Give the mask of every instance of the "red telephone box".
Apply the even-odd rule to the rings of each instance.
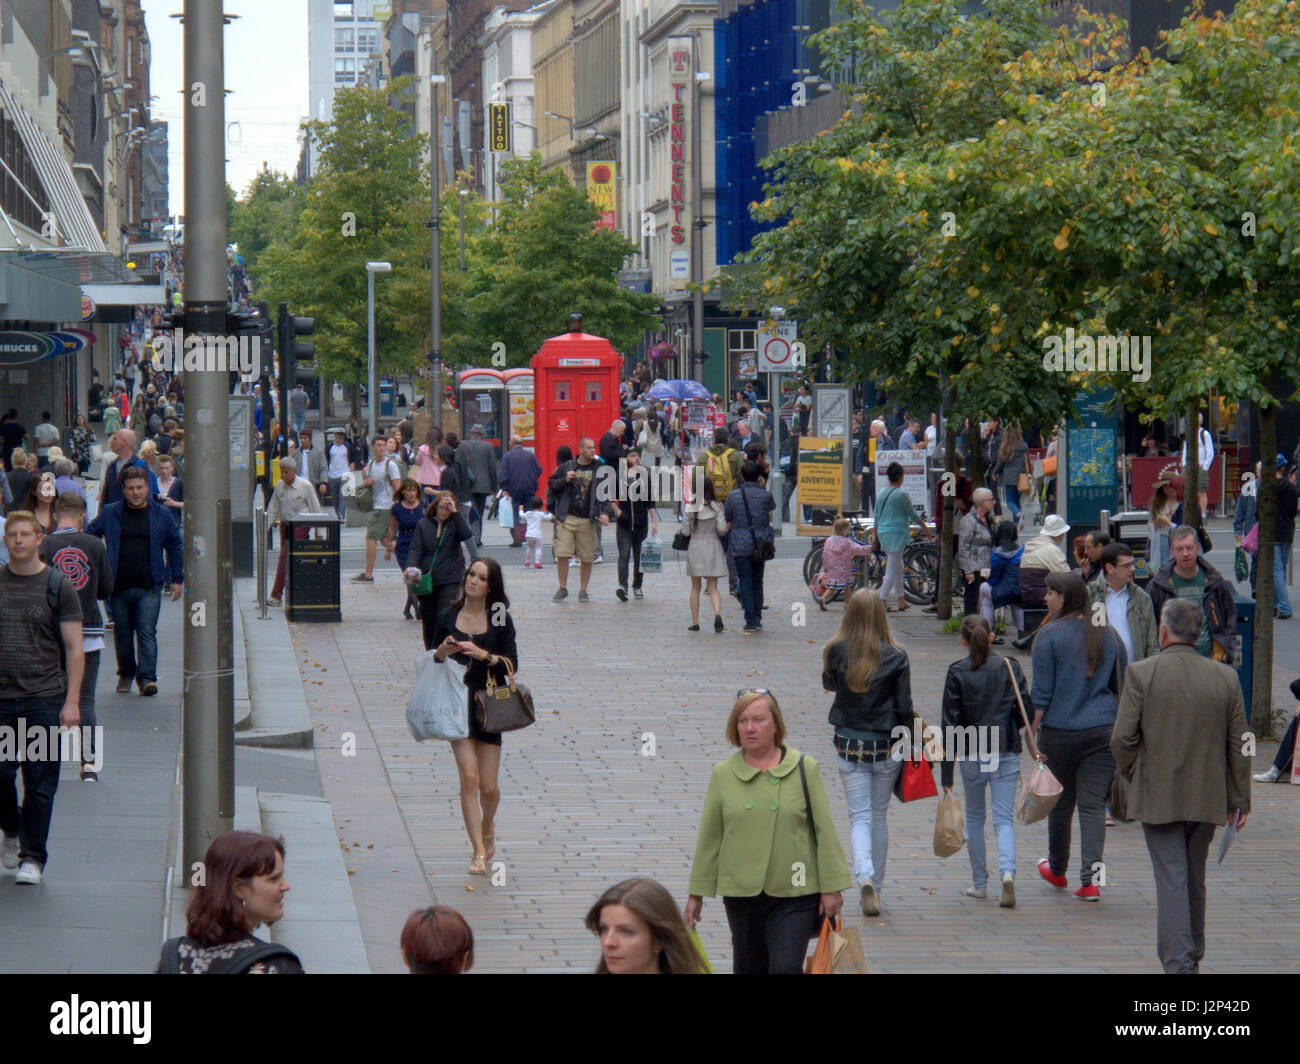
[[[579,440],[587,436],[597,442],[620,413],[619,381],[623,360],[607,339],[577,330],[547,339],[530,363],[534,372],[536,453],[543,470],[538,492],[544,499],[546,481],[555,466],[555,453],[560,445],[567,444],[577,457]]]

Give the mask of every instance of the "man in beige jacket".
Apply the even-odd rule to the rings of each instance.
[[[1132,774],[1128,795],[1128,816],[1142,823],[1154,870],[1157,898],[1157,951],[1166,974],[1197,974],[1205,949],[1206,863],[1215,828],[1239,813],[1238,828],[1244,827],[1250,808],[1249,760],[1243,752],[1248,733],[1242,691],[1234,669],[1197,655],[1195,646],[1203,621],[1200,605],[1192,599],[1170,599],[1161,610],[1159,634],[1162,653],[1132,664],[1127,671],[1110,745],[1119,771]]]

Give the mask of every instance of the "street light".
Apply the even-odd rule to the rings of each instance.
[[[367,412],[369,437],[372,442],[376,428],[375,408],[376,388],[375,343],[375,291],[374,282],[375,274],[391,272],[392,268],[391,263],[384,261],[369,261],[364,264],[367,273],[368,295],[368,394]]]
[[[444,75],[433,73],[430,77],[431,127],[430,148],[431,180],[430,228],[431,240],[431,293],[430,308],[431,318],[430,387],[426,402],[431,409],[434,426],[441,430],[442,420],[442,356],[440,206],[441,186],[441,124],[439,114],[439,87],[447,81]],[[437,57],[430,39],[430,66],[434,65]]]

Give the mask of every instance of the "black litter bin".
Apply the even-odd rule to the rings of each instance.
[[[341,622],[340,544],[340,523],[335,513],[301,515],[285,520],[291,531],[285,538],[281,548],[286,551],[286,589],[285,612],[288,620],[308,622]]]

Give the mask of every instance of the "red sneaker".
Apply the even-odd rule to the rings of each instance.
[[[1099,887],[1094,884],[1090,884],[1081,887],[1074,892],[1073,896],[1081,901],[1090,902],[1100,902],[1100,892]]]
[[[1049,860],[1045,858],[1038,862],[1038,869],[1040,874],[1045,881],[1054,888],[1062,891],[1068,889],[1068,879],[1063,875],[1057,875],[1051,872]]]

